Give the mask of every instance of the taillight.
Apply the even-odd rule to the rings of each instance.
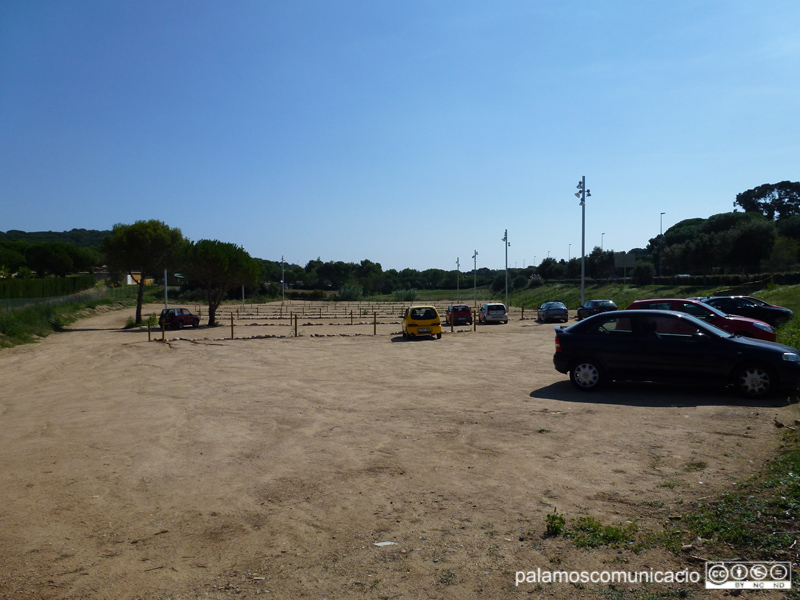
[[[561,348],[560,341],[558,336],[556,336],[555,339],[555,349],[556,353],[561,352]]]

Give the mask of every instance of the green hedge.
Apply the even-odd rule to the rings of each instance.
[[[94,286],[94,274],[81,274],[73,276],[58,278],[28,279],[8,279],[0,280],[0,299],[31,298],[45,298],[70,295],[90,288]]]

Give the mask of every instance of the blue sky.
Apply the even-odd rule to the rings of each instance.
[[[189,239],[217,239],[242,245],[254,256],[305,265],[309,259],[380,262],[384,268],[434,268],[471,270],[473,250],[478,250],[478,266],[504,267],[503,232],[509,229],[509,267],[521,266],[581,254],[581,211],[573,192],[582,175],[592,193],[586,208],[586,246],[622,250],[643,246],[659,232],[662,211],[664,230],[680,220],[731,211],[736,194],[764,183],[797,180],[800,163],[800,4],[793,0],[663,2],[583,1],[222,1],[6,0],[0,4],[0,230],[110,229],[114,224],[156,218],[181,229]]]

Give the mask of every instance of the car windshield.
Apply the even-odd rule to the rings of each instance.
[[[436,311],[432,308],[416,308],[411,311],[411,316],[413,319],[424,320],[436,319]]]
[[[614,307],[615,305],[612,301],[606,300],[602,300],[604,301],[598,301],[596,302],[596,306],[603,307]]]
[[[502,305],[489,305],[487,309],[490,312],[505,312],[505,307]]]
[[[735,337],[734,335],[703,320],[697,318],[690,314],[684,313],[681,318],[689,321],[700,329],[704,333],[714,335],[723,338],[728,338]]]
[[[702,308],[711,311],[718,316],[725,317],[729,316],[727,315],[728,314],[713,306],[703,303]],[[688,304],[683,308],[688,312],[693,308],[697,307],[699,305],[692,304]],[[697,313],[693,312],[689,314],[695,315]]]

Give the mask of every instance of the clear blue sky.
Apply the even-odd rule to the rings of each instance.
[[[305,265],[309,259],[380,262],[384,268],[434,268],[471,270],[473,250],[478,250],[478,266],[504,267],[503,231],[508,228],[510,267],[581,254],[581,210],[573,194],[581,175],[587,178],[586,246],[622,250],[643,246],[659,232],[661,211],[665,230],[680,220],[730,211],[737,193],[761,184],[800,179],[800,3],[794,0],[660,2],[598,1],[230,1],[3,0],[0,4],[0,230],[109,229],[115,224],[157,217],[192,239],[214,238],[244,246],[254,256]]]

